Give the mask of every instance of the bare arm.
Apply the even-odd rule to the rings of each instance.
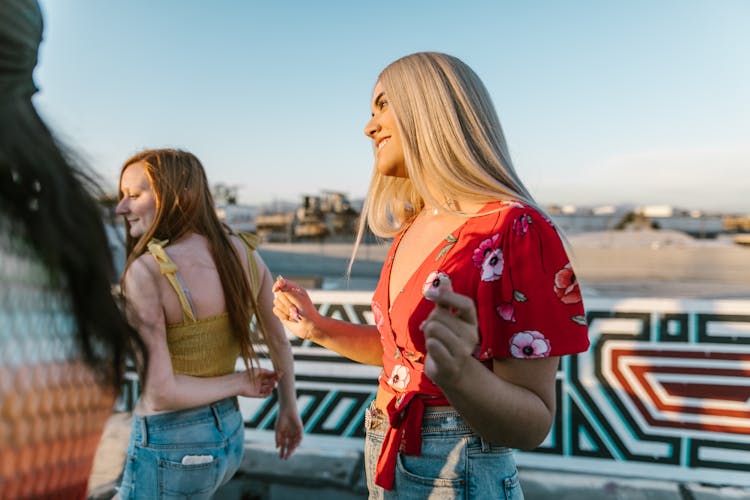
[[[452,292],[449,284],[441,284],[440,294],[436,301],[436,306],[423,325],[428,353],[424,371],[443,391],[447,398],[476,432],[489,441],[513,448],[532,449],[538,446],[546,437],[552,424],[555,411],[555,379],[559,358],[555,357],[535,359],[493,359],[493,371],[489,370],[471,355],[478,340],[476,310],[473,302],[467,297]]]
[[[378,366],[382,366],[382,357],[383,351],[379,333],[376,327],[371,325],[360,325],[338,320],[320,315],[305,290],[293,282],[280,278],[274,285],[273,289],[276,294],[273,311],[287,329],[299,337],[310,340],[345,357],[361,363]]]
[[[276,434],[276,444],[279,449],[280,457],[284,459],[288,458],[301,442],[302,436],[302,423],[298,413],[295,384],[294,361],[290,343],[282,325],[273,312],[274,305],[273,284],[271,273],[255,251],[253,254],[262,273],[261,289],[258,298],[258,313],[265,328],[265,340],[274,347],[269,351],[276,354],[275,364],[282,375],[279,380],[278,389],[280,409],[275,428]]]
[[[125,289],[128,317],[143,339],[149,354],[149,365],[142,397],[140,403],[145,411],[151,413],[180,410],[208,404],[231,396],[240,395],[251,397],[265,397],[272,391],[278,377],[274,372],[267,370],[257,371],[255,384],[250,384],[247,372],[243,371],[219,377],[202,378],[174,374],[167,345],[165,319],[158,283],[159,273],[146,264],[148,256],[136,260],[125,275]]]

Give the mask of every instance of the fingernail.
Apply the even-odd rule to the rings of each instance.
[[[426,299],[433,301],[437,299],[440,295],[440,290],[439,286],[437,287],[431,287],[424,292],[424,295]]]
[[[427,300],[435,301],[436,299],[440,297],[445,286],[450,284],[450,278],[445,272],[434,272],[429,275],[427,280],[424,284],[422,289],[423,295]]]

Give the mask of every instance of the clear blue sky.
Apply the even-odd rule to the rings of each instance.
[[[84,154],[113,192],[122,160],[143,147],[180,146],[200,156],[212,181],[240,185],[240,201],[251,204],[298,199],[301,194],[328,189],[343,191],[353,198],[364,196],[372,167],[371,145],[361,132],[369,115],[370,93],[380,70],[394,59],[415,51],[440,50],[462,58],[482,77],[494,99],[517,169],[533,194],[543,204],[672,204],[686,208],[750,212],[750,0],[521,1],[389,0],[374,2],[343,0],[199,1],[195,0],[41,0],[47,26],[36,79],[41,89],[35,103],[61,138]]]

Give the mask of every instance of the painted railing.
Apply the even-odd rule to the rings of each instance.
[[[562,358],[557,375],[557,413],[552,429],[544,443],[533,452],[518,452],[519,465],[613,475],[745,486],[750,486],[750,300],[607,299],[585,297],[591,347],[586,353]],[[324,447],[362,449],[364,409],[376,393],[379,368],[354,363],[309,342],[293,339],[299,408],[305,425],[305,444]],[[373,324],[369,292],[314,291],[310,293],[322,314],[361,324]],[[270,441],[277,404],[274,396],[264,400],[240,398],[249,440]],[[137,395],[137,385],[134,380],[121,397],[121,409],[128,409]]]

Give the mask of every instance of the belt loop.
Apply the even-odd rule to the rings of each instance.
[[[141,445],[146,446],[148,446],[148,432],[147,417],[142,417],[144,418],[140,418],[141,422]],[[139,418],[134,416],[133,418]]]
[[[491,443],[487,441],[483,438],[480,435],[481,449],[482,453],[486,453],[490,451],[491,449]]]
[[[367,407],[365,410],[364,419],[364,427],[366,431],[371,429],[372,421],[372,412],[371,407]]]
[[[222,428],[221,420],[218,409],[218,403],[215,403],[210,405],[211,410],[213,414],[216,424],[218,430],[220,431],[224,430]]]

